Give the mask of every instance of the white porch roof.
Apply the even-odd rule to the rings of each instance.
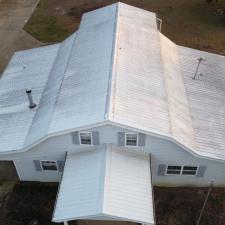
[[[53,222],[60,222],[81,219],[106,220],[129,221],[143,223],[154,224],[151,176],[150,163],[150,157],[146,154],[137,154],[123,149],[119,149],[110,145],[100,147],[100,149],[86,151],[68,155],[66,161],[62,179],[55,207],[53,218]]]

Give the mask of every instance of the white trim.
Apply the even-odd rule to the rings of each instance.
[[[112,219],[107,221],[109,221],[113,222],[118,221],[125,222],[127,221],[140,224],[141,223],[143,223],[143,221],[140,221],[132,219],[132,220],[129,218],[116,216],[108,214],[102,213],[98,213],[100,214],[96,214],[92,215],[92,214],[86,216],[76,217],[78,218],[70,217],[72,218],[67,218],[67,221],[82,220],[96,220],[96,221],[100,218],[102,218],[100,217],[107,218],[105,217]],[[58,223],[64,222],[66,220],[54,220],[52,219],[53,222]],[[148,225],[150,225],[154,224],[152,223],[150,224]],[[103,221],[105,220],[101,220],[99,221]]]
[[[57,161],[55,160],[39,160],[41,168],[43,172],[47,171],[54,172],[59,172],[58,167]],[[45,170],[43,167],[42,162],[54,162],[56,165],[56,169],[58,170]]]
[[[91,146],[93,145],[93,141],[92,132],[81,132],[83,131],[79,132],[79,141],[80,145]],[[91,144],[82,144],[81,139],[81,134],[90,134],[91,136]]]
[[[125,131],[125,147],[138,147],[138,142],[139,140],[138,135],[139,137],[138,133],[132,133],[128,132],[127,134]],[[127,145],[127,135],[136,135],[137,136],[136,145]]]
[[[18,168],[17,168],[15,160],[10,160],[8,161],[13,161],[14,165],[15,168],[19,179],[21,182],[21,177],[19,173]]]

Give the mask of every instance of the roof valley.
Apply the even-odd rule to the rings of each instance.
[[[45,87],[39,104],[27,137],[26,138],[24,146],[26,149],[29,145],[33,145],[36,141],[37,142],[44,137],[48,136],[48,132],[52,117],[60,90],[63,80],[65,72],[66,71],[69,58],[72,51],[72,46],[76,38],[76,33],[73,34],[63,42],[61,44],[59,48],[56,56],[47,82]],[[68,47],[70,47],[70,53],[65,55],[65,49],[67,50]],[[42,128],[40,132],[36,131],[41,128]],[[42,122],[44,117],[45,123]],[[62,59],[64,62],[63,64]]]
[[[175,140],[179,140],[182,144],[189,148],[195,149],[195,144],[194,131],[192,123],[191,114],[189,108],[188,101],[185,89],[181,68],[179,60],[179,56],[177,48],[177,45],[164,36],[163,34],[159,33],[160,44],[160,48],[162,61],[162,65],[165,82],[165,88],[167,93],[168,107],[170,119],[171,130],[172,136]]]
[[[42,103],[45,98],[45,91],[51,77],[52,71],[54,67],[55,62],[57,58],[59,51],[61,47],[62,46],[59,46],[53,62],[51,70],[43,91],[41,96],[39,104],[38,103],[37,108],[35,114],[33,118],[30,126],[28,131],[24,142],[24,146],[22,147],[26,148],[29,143],[33,144],[32,140],[30,140],[31,136],[32,136],[33,132],[35,132],[34,124],[36,119],[37,119],[39,112],[39,110],[42,110],[43,108],[38,106],[42,105]]]

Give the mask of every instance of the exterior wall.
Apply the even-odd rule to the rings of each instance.
[[[225,163],[196,157],[167,140],[150,136],[146,136],[146,145],[143,147],[132,147],[129,149],[136,151],[144,151],[151,154],[151,162],[153,183],[154,185],[169,186],[208,186],[212,180],[216,186],[225,186]],[[14,160],[21,180],[28,181],[37,181],[56,182],[60,180],[61,174],[60,172],[50,171],[36,171],[33,160],[64,160],[67,152],[74,152],[81,151],[88,148],[94,148],[83,145],[76,145],[72,143],[72,134],[67,134],[61,136],[50,138],[27,152],[4,155],[0,155],[0,160]],[[191,165],[195,166],[202,165],[208,166],[203,179],[195,176],[173,175],[157,176],[158,164],[187,165]],[[117,145],[117,132],[132,132],[132,131],[108,125],[109,126],[99,127],[87,131],[99,131],[100,135],[100,144],[104,144],[108,143]]]

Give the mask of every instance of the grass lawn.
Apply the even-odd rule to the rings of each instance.
[[[51,225],[56,224],[51,222],[52,215],[56,198],[58,184],[49,184],[30,182],[23,182],[16,184],[12,192],[5,196],[5,200],[0,205],[0,225],[28,225],[29,221],[33,219],[38,219],[41,225]],[[197,220],[205,199],[208,188],[168,188],[154,187],[155,209],[156,219],[157,225],[192,225],[196,224]],[[200,225],[224,225],[225,217],[225,188],[213,188],[202,217]],[[118,222],[114,223],[110,222],[85,221],[70,222],[69,225],[134,225],[134,223],[122,222]]]
[[[164,0],[124,0],[123,2],[157,13],[159,18],[163,19],[162,32],[175,42],[180,45],[186,46],[225,55],[225,16],[220,16],[215,13],[218,9],[225,9],[225,0],[220,0],[219,3],[215,3],[207,4],[205,0],[172,0],[168,1]],[[40,2],[24,29],[39,40],[46,43],[58,42],[64,39],[78,28],[82,14],[100,7],[116,2],[115,0],[78,0],[74,1],[68,0],[40,0]]]

